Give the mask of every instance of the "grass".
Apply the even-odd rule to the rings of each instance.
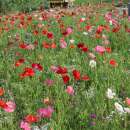
[[[114,107],[114,103],[118,102],[125,107],[128,105],[122,102],[127,98],[125,97],[130,97],[130,84],[129,75],[130,59],[129,55],[130,43],[129,45],[130,38],[124,27],[129,25],[127,17],[121,18],[117,18],[120,25],[120,31],[115,33],[111,30],[115,27],[104,20],[104,15],[108,10],[104,7],[100,7],[96,14],[90,13],[91,18],[87,21],[79,23],[80,18],[86,17],[82,15],[74,17],[66,16],[60,19],[52,18],[48,18],[47,20],[43,21],[38,20],[39,14],[37,18],[32,15],[32,20],[26,20],[30,15],[28,14],[19,14],[15,20],[13,25],[10,24],[14,16],[2,16],[0,23],[0,27],[2,30],[0,33],[0,86],[5,89],[5,94],[0,97],[3,100],[7,102],[11,100],[16,103],[16,107],[15,111],[11,113],[5,112],[3,108],[0,109],[0,126],[1,130],[20,130],[19,124],[28,114],[37,115],[37,109],[49,106],[43,102],[43,99],[48,97],[54,110],[51,119],[42,118],[38,123],[32,123],[31,126],[37,125],[42,126],[43,124],[50,123],[51,128],[54,130],[86,130],[90,129],[95,130],[129,130],[129,113],[120,115],[118,111]],[[70,81],[65,85],[62,79],[62,76],[52,72],[50,68],[52,65],[59,66],[59,65],[67,68]],[[23,72],[25,67],[30,67],[34,63],[38,63],[44,67],[43,71],[38,71],[35,67],[35,75],[31,77],[28,76],[21,79],[19,75]],[[102,44],[103,39],[95,37],[95,31],[99,25],[105,25],[110,27],[110,32],[104,29],[100,36],[104,34],[108,37],[109,45]],[[88,75],[91,80],[85,81],[82,80],[76,81],[72,74],[73,68],[79,71],[81,75]],[[98,45],[111,48],[112,52],[105,52],[101,55],[100,53],[94,51],[94,48]],[[106,92],[108,88],[110,88],[115,91],[117,98],[110,100],[106,98]],[[89,64],[92,59],[88,56],[91,51],[96,57],[97,66],[94,69]],[[43,47],[42,42],[55,43],[57,47],[54,49],[48,49]],[[73,27],[73,33],[68,36],[62,35],[60,30],[65,31],[67,27]],[[41,33],[44,29],[54,33],[54,39],[48,39],[47,36]],[[90,25],[95,26],[92,32],[88,35],[84,35],[83,32],[86,32],[85,26]],[[22,42],[32,45],[35,49],[22,49],[19,47]],[[83,52],[77,47],[78,43],[83,43],[89,49],[87,52]],[[65,91],[68,85],[73,86],[75,92],[74,95],[70,95]],[[67,47],[63,49],[60,46],[60,38],[64,38],[67,43]],[[46,79],[50,79],[54,81],[54,84],[50,87],[43,83]],[[18,67],[14,64],[21,58],[25,58],[25,62]],[[109,63],[113,58],[117,65],[114,65]],[[96,114],[96,118],[90,118],[91,113]],[[114,113],[110,119],[105,118],[111,115],[112,110]],[[70,43],[70,39],[74,39],[74,43]],[[19,27],[20,23],[24,22],[23,26]],[[90,7],[95,13],[95,8]],[[39,24],[45,25],[40,28]],[[64,26],[64,27],[60,29],[59,25]],[[35,41],[39,44],[34,46]],[[34,32],[38,31],[38,34],[34,34]],[[24,19],[22,20],[22,15],[24,15]],[[73,48],[69,47],[73,45]]]

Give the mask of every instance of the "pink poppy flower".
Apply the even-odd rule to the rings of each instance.
[[[34,45],[30,44],[31,45],[27,45],[26,49],[29,50],[34,50],[35,49]]]
[[[52,114],[54,111],[54,109],[53,108],[49,106],[50,107],[44,108],[40,108],[38,111],[38,113],[41,117],[46,118],[51,118]]]
[[[44,84],[48,86],[49,87],[53,85],[54,81],[50,79],[46,79],[44,82]]]
[[[7,103],[6,101],[7,107],[3,109],[6,110],[4,111],[11,113],[12,111],[13,113],[16,108],[16,104],[12,101],[8,101]]]
[[[104,53],[105,52],[105,48],[102,46],[97,45],[95,48],[95,51],[100,53]]]
[[[67,86],[66,93],[68,93],[70,95],[74,95],[74,90],[72,86]]]
[[[73,33],[73,29],[70,27],[69,26],[66,30],[67,34],[69,35]]]
[[[60,48],[66,48],[67,47],[67,43],[63,40],[65,39],[61,39],[60,42]]]
[[[125,102],[129,107],[130,105],[130,98],[126,98]]]
[[[26,130],[31,130],[30,124],[24,121],[21,121],[20,126],[21,129]]]
[[[52,72],[57,72],[58,71],[58,67],[53,65],[50,67],[50,68]]]

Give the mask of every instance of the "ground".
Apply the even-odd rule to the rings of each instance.
[[[130,90],[130,59],[129,55],[130,51],[130,29],[129,25],[130,21],[125,10],[122,11],[108,4],[104,4],[100,5],[85,5],[74,8],[66,9],[56,9],[37,11],[29,13],[20,13],[4,15],[0,17],[0,126],[1,130],[31,130],[85,130],[129,130],[130,128]]]

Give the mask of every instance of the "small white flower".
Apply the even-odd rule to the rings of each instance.
[[[125,112],[130,114],[130,108],[124,108],[124,110]]]
[[[83,35],[88,35],[88,33],[87,32],[83,32]]]
[[[40,130],[38,126],[33,126],[31,130]]]
[[[73,44],[75,41],[74,39],[71,39],[70,42],[71,43]]]
[[[109,88],[108,87],[106,94],[107,98],[109,99],[113,99],[116,94]]]
[[[84,21],[87,19],[83,17],[82,16],[81,20]]]
[[[89,65],[91,68],[95,68],[96,66],[96,61],[94,60],[90,60]]]
[[[124,110],[122,106],[123,105],[118,104],[120,103],[115,102],[114,106],[115,106],[116,111],[120,113],[118,114],[122,114],[126,112]]]

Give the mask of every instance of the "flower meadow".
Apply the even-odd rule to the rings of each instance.
[[[0,130],[130,130],[130,48],[130,21],[125,10],[121,11],[108,5],[98,6],[84,6],[67,12],[63,10],[40,10],[36,12],[28,13],[20,13],[0,16]]]

